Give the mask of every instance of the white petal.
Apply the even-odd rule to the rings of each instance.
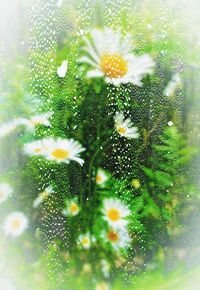
[[[77,162],[82,166],[83,166],[84,162],[84,160],[78,157],[73,157],[73,160]]]
[[[66,60],[64,60],[61,65],[61,66],[57,68],[57,72],[58,76],[62,78],[65,77],[67,71],[68,65],[68,61]]]
[[[78,61],[80,62],[84,62],[89,64],[95,67],[98,67],[97,63],[85,56],[81,57]]]
[[[101,77],[104,75],[103,72],[102,72],[99,70],[92,70],[87,72],[87,76],[88,78]]]
[[[128,74],[134,76],[135,80],[135,81],[139,82],[146,73],[151,73],[153,68],[155,64],[151,57],[150,56],[146,54],[147,55],[137,56],[139,57],[133,56],[132,55],[129,66],[129,70]]]
[[[84,40],[87,46],[84,48],[83,49],[87,51],[94,60],[98,63],[99,61],[99,57],[96,52],[94,48],[91,44],[89,40],[85,37],[84,36]]]
[[[91,32],[91,36],[92,36],[93,43],[99,55],[101,55],[105,53],[105,44],[106,44],[104,40],[104,34],[102,30],[97,29],[93,29]]]

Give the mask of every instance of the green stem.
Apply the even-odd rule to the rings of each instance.
[[[93,165],[96,158],[99,154],[100,152],[103,148],[109,141],[109,139],[106,139],[102,144],[96,151],[91,159],[89,166],[89,173],[88,180],[89,184],[88,186],[89,196],[91,199],[89,203],[90,203],[90,209],[92,205],[96,204],[96,196],[95,194],[93,199],[92,196],[92,175]],[[94,218],[93,213],[90,220],[90,231],[92,235],[93,220]]]

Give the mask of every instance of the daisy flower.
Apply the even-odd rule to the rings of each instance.
[[[85,233],[87,234],[81,234],[78,238],[78,243],[83,247],[81,248],[88,249],[91,247],[91,242],[93,241],[94,243],[95,239],[93,237],[92,239],[89,233]]]
[[[13,191],[9,184],[5,183],[0,183],[0,203],[4,202],[5,201],[6,201],[9,196]]]
[[[182,81],[180,75],[177,73],[173,75],[171,80],[166,87],[164,91],[164,94],[167,96],[173,96],[176,90],[182,86]]]
[[[78,214],[80,210],[79,205],[77,203],[77,199],[73,199],[69,200],[66,202],[67,206],[63,211],[63,214],[66,216],[74,216],[78,215]]]
[[[125,248],[129,245],[130,241],[130,238],[126,229],[125,228],[121,229],[115,229],[111,228],[106,232],[104,232],[103,236],[112,246],[116,251],[120,250],[121,248]]]
[[[107,198],[109,199],[104,199],[103,203],[103,207],[102,211],[104,215],[104,219],[107,221],[110,226],[115,228],[118,227],[122,227],[126,226],[128,222],[125,218],[130,215],[130,211],[127,207],[127,206],[123,204],[120,200],[112,198]]]
[[[60,78],[64,78],[67,72],[68,66],[68,61],[66,60],[64,60],[61,65],[61,67],[60,65],[57,69],[57,74]]]
[[[79,157],[79,154],[85,150],[78,142],[73,140],[74,139],[64,139],[60,138],[54,139],[51,138],[49,143],[47,139],[45,143],[45,144],[48,148],[48,152],[46,157],[48,160],[52,160],[58,162],[56,163],[60,163],[63,162],[68,164],[72,160],[77,162],[81,165],[83,165],[84,161],[84,160]]]
[[[24,125],[26,125],[28,130],[30,131],[34,131],[36,126],[41,125],[45,125],[43,126],[50,127],[51,125],[51,124],[49,120],[49,118],[54,114],[51,112],[46,112],[48,113],[44,113],[39,115],[32,116],[29,120],[28,118],[24,123]]]
[[[139,137],[138,129],[137,127],[133,127],[133,125],[130,118],[125,119],[124,114],[121,112],[117,112],[114,117],[115,125],[116,130],[120,136],[130,139],[135,139]]]
[[[54,192],[53,189],[53,188],[51,185],[49,186],[43,191],[42,191],[34,201],[33,203],[33,207],[36,208],[45,201],[46,198]]]
[[[7,236],[16,237],[21,235],[25,230],[28,226],[28,220],[26,216],[21,212],[14,212],[12,213],[6,217],[3,228],[5,233]]]
[[[99,168],[97,172],[96,178],[96,182],[98,185],[102,185],[108,180],[108,176],[104,170],[100,168]]]
[[[37,141],[30,142],[24,145],[24,153],[28,155],[35,156],[41,155],[45,155],[45,149],[44,145],[43,140],[35,140]]]
[[[110,288],[108,284],[104,282],[99,282],[101,283],[96,284],[95,290],[109,290]]]
[[[87,63],[93,67],[93,70],[88,71],[87,76],[88,78],[97,77],[104,77],[107,83],[111,83],[117,86],[123,83],[131,83],[137,86],[143,86],[141,81],[144,75],[148,73],[152,73],[152,69],[154,65],[152,58],[147,54],[140,56],[134,55],[132,51],[133,47],[130,33],[123,37],[119,30],[116,32],[109,28],[105,28],[104,30],[93,29],[91,32],[91,38],[84,38],[85,43],[85,47],[83,48],[88,55],[83,57],[78,61]]]

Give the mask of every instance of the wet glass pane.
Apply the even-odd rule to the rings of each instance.
[[[199,1],[129,0],[26,0],[0,0],[0,83],[0,269],[0,290],[134,290],[200,290],[200,283],[199,174],[200,111],[199,96],[199,54],[200,50],[199,15]]]

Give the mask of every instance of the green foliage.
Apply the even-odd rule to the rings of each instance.
[[[187,145],[185,139],[174,125],[165,129],[163,133],[159,138],[158,144],[154,145],[152,155],[149,159],[149,163],[150,167],[143,166],[142,168],[145,174],[146,178],[145,184],[140,193],[140,197],[137,198],[139,203],[143,205],[140,209],[140,214],[146,228],[146,234],[149,236],[148,241],[149,247],[156,242],[153,232],[156,232],[163,236],[163,242],[170,241],[173,237],[175,233],[175,229],[180,221],[178,213],[180,212],[182,202],[187,199],[188,189],[188,181],[186,175],[188,163],[197,152],[196,148]]]

